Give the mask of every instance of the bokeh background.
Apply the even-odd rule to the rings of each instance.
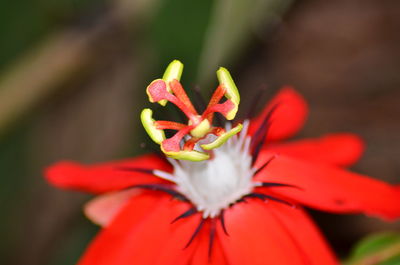
[[[82,213],[82,205],[90,196],[72,192],[61,191],[49,186],[43,179],[43,168],[56,160],[72,159],[87,163],[121,158],[145,152],[152,148],[138,120],[139,113],[146,103],[145,86],[153,79],[159,77],[171,59],[180,59],[185,65],[183,81],[186,88],[197,88],[206,96],[216,87],[215,71],[220,64],[230,69],[242,94],[242,113],[246,112],[260,90],[266,90],[261,101],[265,101],[284,84],[291,84],[308,99],[311,109],[310,119],[299,137],[311,137],[335,131],[345,131],[357,133],[365,139],[367,146],[365,157],[353,168],[358,171],[393,183],[400,182],[400,2],[396,0],[338,0],[334,1],[312,0],[206,0],[198,1],[176,0],[6,0],[0,2],[0,225],[0,264],[21,265],[73,265],[98,228],[85,219]],[[361,216],[342,216],[312,212],[339,255],[345,257],[354,243],[367,234],[385,230],[399,230],[399,223],[387,223]]]

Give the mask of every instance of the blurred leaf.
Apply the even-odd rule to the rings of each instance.
[[[205,40],[204,40],[202,53],[200,59],[197,77],[200,84],[207,83],[219,66],[225,66],[238,59],[243,49],[257,29],[262,24],[266,25],[279,18],[293,0],[257,0],[253,1],[233,0],[218,0],[214,2],[212,15]]]
[[[97,61],[101,61],[103,57],[98,54],[102,54],[107,47],[118,47],[118,45],[124,45],[122,41],[117,42],[114,35],[121,31],[127,24],[129,15],[127,10],[118,5],[116,5],[99,14],[101,19],[93,18],[92,23],[70,27],[49,36],[38,45],[31,48],[31,50],[14,62],[0,77],[0,134],[23,116],[29,113],[47,98],[55,93],[63,84],[75,79],[79,79],[82,74],[86,74],[98,65]],[[108,45],[113,41],[113,45]]]
[[[150,43],[153,47],[156,58],[159,58],[159,68],[154,71],[161,74],[167,65],[174,59],[179,59],[185,66],[182,78],[184,84],[192,85],[197,68],[197,64],[204,40],[207,27],[210,17],[213,0],[194,1],[178,0],[164,0],[153,22],[150,27]],[[186,79],[190,83],[185,83]]]
[[[155,20],[150,29],[151,35],[151,44],[154,48],[155,58],[159,58],[159,68],[153,71],[162,73],[166,65],[174,59],[180,59],[185,65],[183,81],[186,86],[197,85],[207,88],[209,81],[214,80],[215,72],[220,65],[226,65],[239,59],[246,45],[256,33],[257,29],[260,25],[268,25],[279,18],[293,0],[264,0],[248,1],[236,0],[196,1],[192,2],[183,0],[169,0],[163,1]]]
[[[76,222],[75,226],[71,229],[70,229],[68,234],[63,237],[63,243],[61,248],[54,252],[50,260],[46,265],[69,265],[76,264],[79,258],[84,252],[86,248],[90,242],[95,236],[99,231],[99,227],[94,225],[87,220],[82,214]]]
[[[24,125],[11,132],[0,141],[0,172],[3,172],[0,175],[0,210],[2,214],[0,230],[0,237],[4,239],[0,241],[0,264],[7,264],[8,258],[15,253],[9,253],[15,248],[17,248],[17,238],[21,233],[14,228],[21,224],[21,207],[26,199],[25,195],[30,185],[27,168],[28,160],[26,155],[27,147],[27,129],[30,124],[24,124]],[[22,182],[26,185],[21,185]]]
[[[16,1],[0,1],[0,34],[1,38],[0,47],[0,69],[5,69],[5,67],[22,53],[27,51],[31,46],[39,41],[47,34],[66,23],[70,18],[78,13],[83,9],[87,9],[95,4],[100,5],[98,4],[106,1],[104,0],[56,0],[58,1],[48,0],[33,1],[25,0],[20,0]]]
[[[350,257],[346,263],[346,265],[396,265],[400,264],[400,233],[383,233],[369,236],[357,244]]]

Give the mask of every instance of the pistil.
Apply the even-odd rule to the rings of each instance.
[[[188,119],[188,123],[186,124],[170,121],[155,121],[152,117],[152,111],[149,109],[144,109],[141,115],[141,119],[144,126],[149,135],[156,143],[160,144],[161,150],[168,156],[172,158],[194,161],[200,161],[208,159],[210,155],[206,150],[211,150],[220,146],[225,143],[228,139],[242,130],[242,124],[237,124],[235,127],[228,131],[221,127],[213,126],[213,120],[214,114],[218,112],[224,116],[227,120],[233,120],[236,114],[240,100],[238,91],[229,73],[225,68],[221,68],[216,72],[220,83],[211,98],[205,111],[200,115],[196,110],[179,81],[182,72],[183,66],[179,61],[175,60],[167,68],[162,79],[157,79],[150,83],[146,91],[149,97],[150,102],[157,102],[163,106],[168,102],[172,103],[182,111]],[[164,129],[168,129],[178,131],[171,137],[166,140]],[[205,141],[210,134],[215,136],[212,142]],[[195,150],[196,144],[204,150],[200,151]],[[223,97],[227,98],[224,102],[220,103]],[[202,144],[198,143],[202,140]]]

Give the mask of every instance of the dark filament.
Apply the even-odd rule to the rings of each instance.
[[[200,91],[200,87],[197,85],[196,84],[192,90],[194,95],[193,100],[193,102],[197,111],[202,112],[206,109],[207,105],[207,103]]]
[[[226,229],[224,214],[224,210],[222,210],[220,216],[220,220],[222,228],[225,234],[225,235],[229,236],[228,232],[227,231],[227,227]]]
[[[155,175],[152,173],[155,171],[152,169],[141,168],[135,167],[116,167],[117,170],[132,172],[136,172],[143,173],[151,175]]]
[[[258,105],[259,105],[260,100],[263,96],[263,95],[266,91],[266,87],[267,86],[263,85],[261,87],[257,89],[256,93],[252,98],[252,104],[248,110],[248,112],[246,116],[245,117],[249,119],[249,118],[253,118],[255,115],[256,110]]]
[[[243,197],[251,198],[255,198],[259,199],[263,201],[270,200],[278,202],[289,206],[294,207],[294,204],[292,204],[284,200],[268,195],[260,193],[251,193]]]
[[[188,202],[189,200],[182,194],[174,190],[170,185],[158,184],[141,184],[139,185],[135,185],[127,188],[125,189],[132,188],[139,188],[151,190],[156,191],[161,191],[166,193],[182,201]]]
[[[272,157],[266,161],[261,167],[256,170],[253,176],[255,176],[260,172],[267,166],[269,165],[272,160],[276,158],[275,154],[274,156],[270,156]]]
[[[206,219],[202,218],[201,219],[197,227],[191,237],[187,244],[185,245],[184,249],[188,248],[193,241],[200,231],[204,224],[205,220]]]
[[[266,136],[271,125],[271,119],[272,115],[275,111],[279,105],[279,103],[276,103],[267,114],[264,119],[263,121],[255,133],[253,138],[252,139],[252,165],[254,165],[255,161],[257,161],[258,156],[265,141]]]
[[[212,249],[213,247],[215,235],[215,218],[211,219],[210,233],[209,236],[208,253],[208,261],[211,262]]]
[[[268,182],[261,182],[261,187],[287,187],[296,188],[301,190],[303,189],[299,187],[294,185],[282,183]]]
[[[209,262],[211,261],[212,249],[214,244],[216,225],[216,219],[212,218],[211,217],[210,222],[211,224],[210,229],[208,247],[208,258]],[[190,245],[198,234],[202,228],[206,219],[202,218],[200,222],[192,235],[190,239],[184,248],[185,249],[190,246]],[[193,215],[194,214],[198,213],[198,212],[195,207],[193,207],[188,210],[174,219],[171,223],[172,224],[179,220],[183,218],[186,218]],[[225,226],[225,224],[223,224],[223,229],[226,234],[227,234]],[[220,220],[223,220],[223,216],[222,219]]]
[[[197,213],[197,211],[195,207],[194,207],[190,208],[190,209],[186,211],[182,214],[175,218],[171,223],[172,224],[181,219],[184,218],[188,217],[196,213]]]
[[[246,201],[245,197],[241,197],[243,198],[238,199],[236,202],[231,204],[231,206],[235,204],[236,203],[247,203],[247,199]]]

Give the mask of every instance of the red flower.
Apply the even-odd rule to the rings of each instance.
[[[363,151],[363,144],[357,136],[350,134],[331,134],[318,139],[308,139],[290,142],[280,142],[293,135],[302,127],[307,115],[307,106],[302,97],[290,88],[283,88],[257,119],[244,123],[241,135],[235,135],[219,148],[214,150],[213,158],[202,162],[180,161],[169,159],[170,163],[158,155],[151,154],[121,161],[85,166],[72,162],[60,162],[48,168],[46,174],[47,180],[57,187],[101,194],[84,208],[88,218],[104,227],[80,260],[79,265],[130,265],[134,264],[187,265],[224,264],[228,265],[305,264],[329,265],[338,263],[325,241],[302,207],[305,206],[336,213],[363,213],[387,219],[400,217],[399,190],[383,182],[350,172],[342,168],[356,162]],[[210,128],[206,134],[216,131]]]

